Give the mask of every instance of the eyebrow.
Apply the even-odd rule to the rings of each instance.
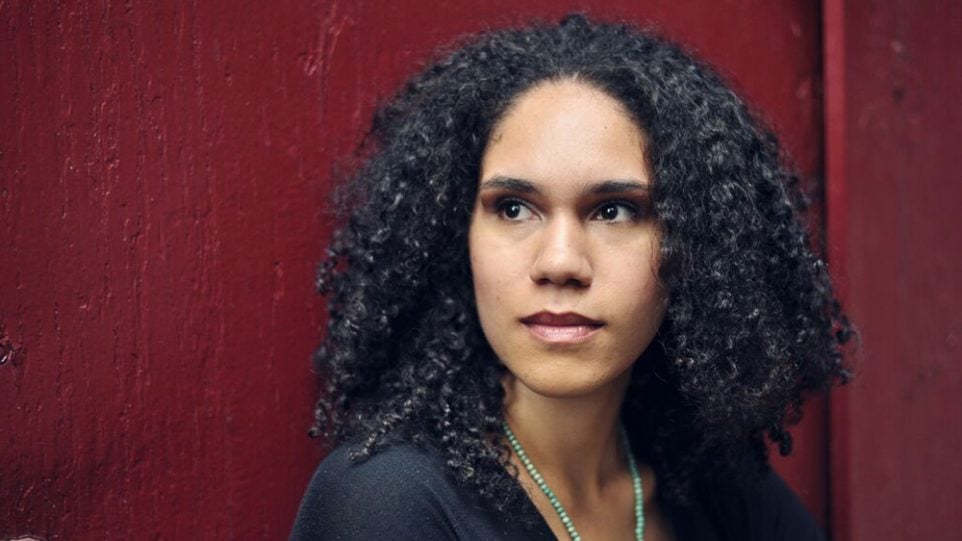
[[[651,192],[651,185],[632,179],[626,180],[607,180],[587,186],[585,190],[585,194],[605,194],[634,192]]]
[[[585,187],[584,194],[589,195],[607,194],[633,192],[650,192],[651,188],[650,184],[633,179],[620,179],[616,180],[609,180],[593,183]],[[535,183],[527,180],[497,175],[481,183],[479,190],[500,189],[519,193],[532,194],[541,194],[540,190]]]
[[[497,175],[485,181],[480,185],[479,190],[484,191],[482,190],[498,189],[520,193],[531,193],[540,194],[541,192],[533,182],[526,180]]]

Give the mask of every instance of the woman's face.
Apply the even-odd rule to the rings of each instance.
[[[617,100],[583,82],[569,81],[542,83],[521,95],[494,128],[482,159],[478,193],[469,230],[469,248],[478,313],[484,334],[495,352],[520,383],[542,395],[557,397],[581,396],[622,385],[629,376],[631,366],[650,344],[662,321],[668,297],[657,279],[659,230],[650,208],[651,175],[645,161],[645,135]]]

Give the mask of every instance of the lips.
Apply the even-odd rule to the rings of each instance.
[[[521,322],[536,339],[552,344],[575,344],[585,342],[599,332],[604,325],[604,322],[571,312],[559,314],[543,311],[521,319]]]

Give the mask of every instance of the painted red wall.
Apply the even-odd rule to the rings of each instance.
[[[955,540],[962,538],[962,406],[962,233],[962,178],[957,161],[962,150],[962,67],[962,4],[956,1],[852,0],[828,2],[826,11],[828,95],[828,235],[833,264],[853,318],[862,334],[854,384],[832,401],[832,458],[833,530],[838,540],[898,539]]]
[[[323,206],[336,160],[354,146],[376,101],[388,94],[439,45],[461,34],[541,17],[551,19],[581,6],[601,18],[653,23],[713,61],[770,118],[806,175],[821,171],[821,14],[807,1],[541,1],[515,8],[508,0],[419,2],[328,1],[228,2],[15,2],[0,2],[0,302],[0,484],[0,538],[32,533],[49,539],[206,538],[284,538],[306,481],[322,453],[306,436],[315,390],[308,361],[323,324],[322,302],[312,294],[313,271],[329,231]],[[798,435],[798,456],[778,465],[821,520],[826,500],[824,409],[816,402]]]
[[[307,374],[307,363],[322,318],[310,284],[325,228],[319,202],[326,191],[321,112],[318,107],[319,78],[304,67],[317,35],[319,6],[295,4],[273,10],[251,1],[242,11],[229,3],[200,2],[194,5],[23,1],[0,5],[2,64],[0,110],[0,237],[0,323],[13,351],[0,372],[0,536],[29,533],[55,539],[201,538],[279,538],[284,535],[306,472],[320,454],[305,441],[314,387]]]

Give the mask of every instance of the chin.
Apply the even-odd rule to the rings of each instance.
[[[536,394],[549,398],[560,399],[570,399],[590,396],[609,389],[613,391],[621,389],[621,379],[628,376],[630,366],[619,372],[612,372],[591,370],[583,365],[575,367],[562,365],[565,363],[552,363],[532,369],[530,368],[514,370],[508,367],[518,384],[522,385]]]

